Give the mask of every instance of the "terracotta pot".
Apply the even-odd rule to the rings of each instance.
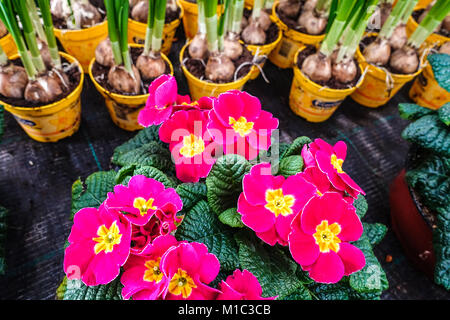
[[[412,188],[407,185],[405,178],[406,170],[404,169],[395,179],[390,187],[390,193],[391,221],[393,230],[401,244],[405,254],[415,267],[426,274],[432,281],[434,278],[435,260],[435,256],[433,248],[433,233],[431,223],[426,219],[425,208],[418,200],[418,196]]]

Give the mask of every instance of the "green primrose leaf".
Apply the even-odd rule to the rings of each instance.
[[[87,286],[80,280],[66,280],[66,289],[64,293],[64,300],[123,300],[121,293],[123,286],[120,282],[120,274],[116,279],[109,283],[105,285],[93,286]]]
[[[244,225],[241,219],[241,214],[237,213],[237,208],[231,208],[224,211],[224,212],[219,215],[219,219],[222,223],[234,228],[240,228],[244,227]]]

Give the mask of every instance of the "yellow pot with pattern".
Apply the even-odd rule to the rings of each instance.
[[[177,4],[180,9],[180,14],[179,18],[168,23],[164,25],[161,52],[168,56],[175,37],[176,30],[180,24],[184,14],[184,10],[182,6],[177,3]],[[128,27],[128,36],[129,42],[137,44],[144,44],[147,28],[147,24],[143,23],[130,19],[129,18]]]
[[[149,94],[135,95],[123,95],[111,92],[101,86],[96,80],[92,72],[92,69],[95,62],[95,57],[91,61],[89,68],[89,75],[97,90],[105,99],[105,103],[113,122],[122,129],[129,131],[135,131],[144,128],[138,124],[138,116],[141,109],[145,107]],[[162,58],[170,65],[170,74],[173,75],[173,67],[169,59],[162,52],[161,54]],[[142,45],[134,44],[129,45],[133,47],[142,47]]]
[[[60,52],[61,56],[71,63],[77,63],[81,72],[80,81],[76,88],[65,98],[54,103],[38,107],[19,107],[8,104],[2,101],[0,103],[4,105],[5,109],[13,115],[18,123],[31,138],[40,142],[55,142],[72,135],[79,129],[81,118],[81,95],[84,79],[84,74],[81,64],[73,57],[65,53]],[[18,54],[10,58],[13,59],[19,59]]]
[[[107,21],[105,21],[89,28],[77,30],[61,29],[54,28],[55,35],[61,43],[65,51],[77,59],[82,65],[84,72],[87,72],[91,61],[95,56],[95,51],[99,43],[108,37]]]
[[[197,4],[186,0],[178,0],[178,4],[184,9],[183,22],[184,29],[186,38],[191,39],[196,35],[198,27],[198,8]],[[222,5],[218,5],[217,14],[220,15],[222,11]]]
[[[1,38],[0,41],[0,45],[8,57],[12,57],[14,55],[18,53],[18,51],[13,38],[11,34],[9,32],[8,34]]]
[[[311,45],[316,46],[324,39],[325,35],[311,35],[299,32],[288,27],[278,16],[276,11],[279,4],[277,0],[272,9],[272,16],[279,27],[282,31],[283,35],[281,41],[279,41],[277,45],[272,51],[268,59],[277,66],[284,69],[293,67],[296,54],[298,50],[305,47],[305,45]]]
[[[330,118],[337,109],[342,103],[346,97],[353,93],[362,83],[362,79],[359,80],[355,87],[347,89],[332,89],[324,87],[312,81],[298,68],[297,64],[298,54],[305,48],[301,48],[296,54],[294,59],[295,63],[293,68],[294,72],[294,76],[290,91],[289,104],[292,111],[296,114],[304,118],[310,122],[323,122]],[[363,71],[360,65],[359,66],[363,75]]]

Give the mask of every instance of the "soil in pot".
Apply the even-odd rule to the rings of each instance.
[[[188,71],[197,78],[201,80],[206,79],[205,72],[207,62],[209,58],[208,52],[203,60],[197,59],[193,59],[189,54],[188,46],[184,52],[183,58],[183,62]],[[236,71],[243,63],[248,63],[248,64],[240,68],[238,72],[236,80],[241,78],[248,74],[251,70],[252,66],[253,57],[250,51],[244,46],[242,54],[236,59],[232,61],[234,65]],[[218,83],[229,83],[227,82],[215,82]],[[229,82],[233,82],[233,80]]]
[[[414,11],[412,14],[412,18],[418,23],[419,23],[419,19],[425,10],[426,9],[421,9]],[[446,37],[450,37],[450,32],[444,28],[440,28],[436,33],[442,36]]]
[[[266,38],[266,40],[264,44],[265,45],[275,42],[277,40],[279,33],[279,28],[277,24],[272,22],[267,30],[265,30]],[[245,9],[244,10],[244,17],[248,20],[251,14],[251,10]],[[241,29],[241,35],[242,33],[243,29],[242,31]],[[242,41],[242,36],[241,39]]]
[[[138,10],[141,12],[132,11],[137,5],[137,4],[132,8],[130,8],[130,10],[129,17],[134,20],[143,23],[147,24],[148,12],[148,6],[144,6],[143,5],[142,10]],[[181,9],[177,6],[177,10],[172,10],[171,8],[167,8],[166,11],[165,20],[165,24],[171,23],[173,21],[179,18],[180,17]]]
[[[391,73],[396,74],[413,74],[418,71],[418,67],[414,72],[410,73],[406,73],[396,69],[392,67],[390,63],[390,58],[387,63],[383,65],[376,65],[377,67],[386,69],[387,70]],[[359,45],[360,52],[364,52],[364,49],[376,40],[378,38],[375,36],[367,36],[369,37],[364,37],[361,41]],[[419,56],[416,51],[417,58],[420,60]],[[391,55],[392,57],[392,52]],[[420,68],[420,63],[419,66]]]
[[[302,13],[304,4],[307,1],[301,1],[300,9],[297,14],[298,15],[292,16],[288,16],[283,12],[279,9],[279,5],[277,6],[276,11],[278,17],[284,24],[288,26],[289,29],[292,29],[301,33],[303,33],[308,34],[308,33],[305,28],[298,23],[299,18]],[[325,33],[325,27],[322,33],[316,34],[314,35],[321,35]]]
[[[111,68],[103,66],[96,62],[94,62],[92,69],[92,73],[96,81],[104,88],[108,91],[114,93],[124,95],[133,95],[133,94],[121,92],[115,89],[109,84],[108,79],[108,74]],[[134,65],[136,65],[137,60],[143,51],[143,47],[130,47],[130,54]],[[140,95],[146,94],[148,93],[148,89],[151,83],[155,78],[143,81],[142,82]],[[164,59],[166,66],[165,74],[170,74],[171,72],[170,65]]]
[[[361,71],[358,63],[355,58],[354,61],[357,67],[357,72],[355,78],[351,81],[347,83],[340,82],[333,77],[327,81],[313,81],[322,86],[327,87],[331,89],[336,89],[338,90],[347,89],[351,87],[355,87],[359,80],[361,76]],[[302,66],[305,59],[309,56],[316,53],[317,49],[313,46],[307,44],[306,48],[299,52],[297,62],[297,67],[302,71]]]
[[[62,100],[75,90],[75,88],[79,85],[81,77],[81,73],[77,63],[71,64],[65,58],[61,56],[61,60],[64,72],[67,76],[68,80],[67,84],[68,84],[69,89],[64,92],[60,95],[56,96],[54,101],[49,103],[40,103],[27,100],[23,98],[9,98],[4,96],[0,94],[0,100],[12,106],[20,107],[33,108],[44,106]],[[10,61],[12,64],[23,67],[22,61],[18,58]]]

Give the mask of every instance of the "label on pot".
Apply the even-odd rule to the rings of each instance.
[[[328,109],[339,106],[343,101],[344,100],[332,101],[328,101],[313,100],[312,103],[313,106],[317,108]]]

